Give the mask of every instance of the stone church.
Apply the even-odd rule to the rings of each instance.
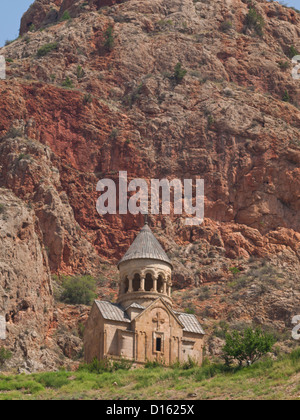
[[[172,364],[178,361],[182,363],[191,358],[199,364],[202,363],[203,344],[204,332],[195,315],[179,312],[172,310],[171,285],[172,263],[146,223],[124,256],[118,264],[120,274],[118,299],[116,304],[105,301],[95,301],[85,328],[84,345],[85,360],[88,364],[95,358],[101,359],[108,358],[125,358],[141,364],[147,361],[160,361],[168,365]]]

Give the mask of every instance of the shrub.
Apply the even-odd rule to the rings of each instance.
[[[3,214],[5,211],[5,205],[0,203],[0,214]]]
[[[119,133],[119,132],[117,128],[113,128],[110,134],[109,138],[112,139],[116,139],[118,137]]]
[[[63,302],[70,304],[78,304],[91,305],[92,301],[96,298],[96,281],[93,277],[89,276],[83,276],[81,277],[66,277],[63,279],[62,286],[63,290],[59,298]]]
[[[280,61],[278,64],[281,69],[288,69],[290,67],[290,63],[287,61]]]
[[[186,362],[182,363],[180,367],[184,370],[188,370],[194,368],[198,366],[198,363],[193,359],[189,356],[188,355],[188,360]]]
[[[182,63],[178,62],[175,67],[174,72],[173,78],[176,83],[177,84],[181,83],[185,76],[186,76],[187,72],[188,71],[182,68]]]
[[[257,34],[261,36],[263,35],[263,30],[265,23],[264,18],[259,14],[255,8],[251,7],[250,7],[249,11],[246,17],[246,21],[245,23],[247,28],[254,29]]]
[[[240,366],[242,366],[244,362],[253,364],[257,361],[264,355],[271,351],[276,341],[273,335],[268,333],[264,333],[261,329],[258,328],[254,330],[250,327],[241,332],[236,330],[231,333],[226,333],[226,343],[223,349],[223,357],[226,365],[230,365],[234,360],[238,361]]]
[[[132,107],[134,103],[138,100],[142,92],[143,86],[144,86],[143,83],[140,83],[132,92],[131,94],[125,97],[124,102],[131,107]]]
[[[239,268],[234,266],[235,267],[230,267],[229,270],[233,275],[236,275],[240,273],[240,269]]]
[[[63,14],[61,18],[60,17],[60,21],[67,21],[71,19],[71,17],[68,11],[66,10]]]
[[[220,26],[221,31],[226,32],[230,30],[231,28],[232,30],[232,22],[228,20],[224,21],[223,21]]]
[[[193,307],[189,306],[190,307],[186,308],[184,312],[187,314],[195,314],[195,309]]]
[[[286,102],[290,102],[290,96],[288,91],[286,89],[285,92],[282,98],[282,101]]]
[[[52,51],[57,49],[58,45],[56,41],[55,43],[51,43],[47,44],[42,47],[37,51],[37,55],[38,57],[42,57],[46,55]]]
[[[299,53],[297,49],[292,45],[289,49],[288,54],[288,55],[290,58],[294,58],[295,56],[299,55]]]
[[[8,350],[3,347],[0,347],[0,367],[4,365],[4,364],[7,360],[11,359],[12,355],[12,353]]]
[[[74,86],[72,80],[68,77],[67,76],[64,82],[63,80],[62,86],[68,88],[73,88]]]
[[[89,93],[87,94],[85,94],[83,99],[83,103],[85,104],[89,104],[92,103],[93,99],[92,95]]]
[[[114,30],[112,26],[110,25],[105,32],[104,37],[105,39],[104,44],[104,48],[109,52],[113,51],[115,42],[114,39]]]
[[[85,74],[84,70],[83,70],[82,66],[78,65],[77,70],[76,68],[76,72],[77,78],[78,80],[83,78]]]

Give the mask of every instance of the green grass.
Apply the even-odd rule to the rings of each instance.
[[[186,399],[189,393],[195,393],[198,399],[249,399],[258,400],[281,399],[300,399],[299,391],[300,367],[300,349],[296,349],[292,354],[277,361],[267,359],[248,368],[240,369],[235,368],[229,369],[219,364],[212,364],[206,363],[202,368],[194,367],[185,370],[179,367],[170,368],[158,367],[127,370],[120,370],[113,372],[93,373],[84,368],[75,372],[63,371],[39,373],[28,375],[0,375],[0,400],[37,399],[106,399],[113,400],[118,398],[123,399]]]

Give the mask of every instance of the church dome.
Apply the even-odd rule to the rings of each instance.
[[[128,250],[120,261],[119,260],[118,267],[122,263],[126,261],[140,259],[150,259],[162,261],[168,263],[172,268],[172,263],[160,244],[153,234],[148,224],[146,224],[141,230]]]
[[[118,301],[124,308],[129,306],[134,303],[139,304],[145,307],[153,301],[160,297],[163,298],[168,305],[172,306],[171,291],[172,284],[171,277],[173,267],[171,261],[165,252],[157,239],[156,239],[147,223],[146,223],[137,236],[128,250],[118,264],[120,275],[120,284]]]

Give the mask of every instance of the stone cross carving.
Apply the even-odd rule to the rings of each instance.
[[[160,324],[164,324],[165,322],[166,321],[162,318],[161,317],[160,313],[157,313],[155,319],[154,317],[152,321],[155,323],[157,323],[157,328],[159,328]]]

